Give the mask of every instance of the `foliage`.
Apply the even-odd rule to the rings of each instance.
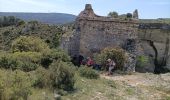
[[[1,66],[0,68],[11,69],[13,70],[18,69],[25,71],[28,71],[26,72],[34,70],[38,67],[38,63],[40,62],[41,58],[41,54],[36,52],[16,52],[14,53],[9,53],[1,54],[0,59],[0,66]]]
[[[147,62],[148,62],[149,58],[147,56],[141,55],[143,56],[138,56],[137,59],[136,67],[144,67]]]
[[[34,70],[40,66],[44,66],[42,67],[47,68],[51,65],[52,62],[60,60],[65,62],[69,62],[70,61],[70,57],[63,51],[58,49],[59,50],[55,49],[51,49],[53,50],[50,50],[46,53],[42,52],[44,53],[38,52],[20,52],[8,53],[4,52],[0,53],[0,68],[10,69],[14,70],[19,69],[27,72],[30,71]]]
[[[18,21],[19,22],[15,25],[17,26],[20,26],[25,24],[26,23],[22,20]]]
[[[35,70],[35,74],[36,78],[34,83],[33,86],[41,88],[47,87],[52,88],[52,86],[50,84],[52,80],[50,80],[50,72],[46,69],[42,68],[44,67],[40,67]]]
[[[57,33],[56,32],[52,40],[52,44],[53,42],[52,46],[53,48],[57,48],[59,46],[61,39],[62,33],[60,32]]]
[[[4,27],[12,25],[18,25],[19,22],[23,20],[16,18],[13,16],[0,16],[0,27]]]
[[[127,13],[127,18],[132,18],[132,14],[131,13]]]
[[[59,89],[68,90],[72,90],[74,87],[75,80],[74,77],[74,72],[75,74],[73,67],[66,63],[61,61],[57,61],[59,62],[55,62],[51,65],[49,71],[50,69],[50,79],[52,80],[52,84],[54,88]]]
[[[94,70],[90,68],[89,68],[86,66],[81,66],[78,71],[79,71],[80,76],[85,77],[91,79],[95,79],[99,78],[99,73],[98,73]]]
[[[70,60],[70,56],[69,58],[68,54],[66,54],[63,50],[57,49],[51,49],[49,52],[45,53],[43,53],[43,55],[41,59],[41,64],[44,68],[48,68],[50,64],[54,61],[60,60],[65,62],[69,62]]]
[[[12,42],[18,38],[18,37],[23,36],[27,36],[38,37],[42,39],[44,41],[52,48],[56,48],[56,44],[57,44],[56,39],[57,41],[59,37],[59,40],[61,40],[61,35],[66,32],[63,31],[61,26],[51,25],[45,24],[34,22],[30,22],[26,23],[21,21],[19,21],[18,25],[8,26],[10,27],[4,27],[0,29],[0,34],[2,37],[1,36],[0,48],[4,50],[10,50],[11,48]],[[58,37],[56,38],[55,36],[60,36]],[[55,43],[53,43],[54,41]],[[58,34],[60,35],[57,35]]]
[[[113,12],[109,12],[108,16],[110,17],[117,18],[118,18],[118,13],[114,11]]]
[[[14,59],[12,59],[11,55],[7,54],[9,53],[2,52],[1,54],[0,52],[0,68],[11,69],[17,69],[18,64],[16,60]]]
[[[55,62],[53,62],[48,69],[44,69],[43,67],[39,67],[35,72],[36,78],[34,84],[35,87],[44,88],[49,88],[55,90],[55,89],[72,90],[74,87],[75,80],[74,77],[74,70],[72,66],[65,62],[59,61]]]
[[[30,51],[35,52],[40,52],[49,51],[49,47],[48,46],[43,40],[38,37],[28,36],[29,37],[25,36],[21,36],[18,38],[14,41],[13,40],[12,47],[12,52],[21,52],[25,51],[26,52]]]
[[[126,59],[124,50],[120,48],[116,47],[113,48],[109,47],[104,49],[103,49],[100,54],[98,54],[95,58],[97,57],[96,61],[97,59],[97,63],[98,62],[102,65],[104,66],[106,63],[107,59],[111,59],[115,61],[116,65],[116,68],[122,70],[122,69],[124,65],[125,59]]]
[[[1,100],[27,100],[29,95],[31,94],[31,80],[29,76],[25,73],[19,70],[14,71],[14,72],[7,70],[0,70],[0,97]]]
[[[123,15],[119,15],[119,18],[125,20],[127,20],[127,15],[125,14],[121,14]]]

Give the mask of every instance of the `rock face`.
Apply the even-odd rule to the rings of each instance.
[[[170,25],[158,23],[148,23],[142,24],[142,22],[139,26],[138,33],[139,34],[138,37],[141,43],[142,49],[143,47],[144,54],[148,56],[150,60],[150,61],[154,62],[154,65],[151,65],[151,62],[149,62],[150,66],[148,67],[149,66],[144,67],[146,68],[146,70],[154,71],[156,67],[158,67],[162,66],[162,68],[167,67],[169,69],[170,67],[168,62],[170,62],[168,59],[169,59],[170,53],[170,42],[169,44],[170,36]],[[159,71],[164,70],[158,68]]]

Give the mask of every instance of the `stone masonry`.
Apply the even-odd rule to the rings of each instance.
[[[136,9],[133,13],[132,18],[126,20],[124,19],[108,17],[99,16],[95,14],[90,4],[86,4],[85,8],[78,16],[75,23],[75,29],[73,33],[70,37],[63,37],[62,41],[61,46],[64,50],[68,52],[71,56],[80,54],[87,57],[99,52],[103,49],[107,47],[113,47],[118,46],[126,50],[129,56],[129,60],[127,64],[125,64],[126,69],[130,69],[127,71],[134,71],[135,69],[136,60],[136,56],[140,54],[140,53],[144,53],[148,56],[155,56],[155,48],[158,50],[157,58],[162,57],[166,58],[165,57],[165,51],[167,55],[169,52],[169,42],[167,46],[167,41],[169,41],[169,31],[164,31],[164,26],[166,27],[166,25],[154,24],[149,25],[145,23],[140,23],[138,19],[138,12]],[[153,44],[156,45],[161,45],[156,47],[154,47],[152,45],[148,45],[148,41]],[[154,31],[159,29],[162,35],[160,35],[159,31]],[[153,64],[152,67],[148,67],[152,69],[154,65]],[[167,60],[169,56],[166,56]],[[156,36],[157,33],[159,37]],[[149,69],[149,71],[154,71]],[[153,62],[153,58],[151,62]],[[168,28],[170,25],[167,26]],[[166,62],[169,63],[170,61]],[[148,69],[144,70],[147,71]],[[130,66],[131,68],[128,67]]]

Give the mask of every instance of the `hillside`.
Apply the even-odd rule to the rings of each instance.
[[[54,46],[53,43],[56,43],[57,39],[56,41],[53,41],[57,38],[54,36],[59,35],[60,35],[64,33],[61,28],[60,26],[54,25],[43,24],[35,21],[30,21],[32,22],[29,22],[25,24],[18,26],[13,25],[11,26],[5,27],[1,27],[0,30],[0,50],[9,50],[9,49],[11,45],[12,41],[21,36],[37,36],[44,40],[45,42],[49,44],[50,47],[53,47]]]
[[[50,24],[62,24],[69,23],[74,21],[76,17],[75,15],[60,13],[27,13],[11,12],[0,12],[0,16],[14,16],[21,19],[26,20],[24,21],[36,20],[43,23]]]

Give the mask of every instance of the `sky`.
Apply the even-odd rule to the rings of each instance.
[[[144,19],[166,18],[170,18],[170,0],[0,0],[0,12],[34,12],[53,13],[67,13],[77,15],[84,9],[85,4],[92,4],[92,5],[94,12],[98,15],[105,16],[111,11],[115,11],[119,13],[120,14],[132,13],[135,9],[138,9],[139,14],[139,18]]]

